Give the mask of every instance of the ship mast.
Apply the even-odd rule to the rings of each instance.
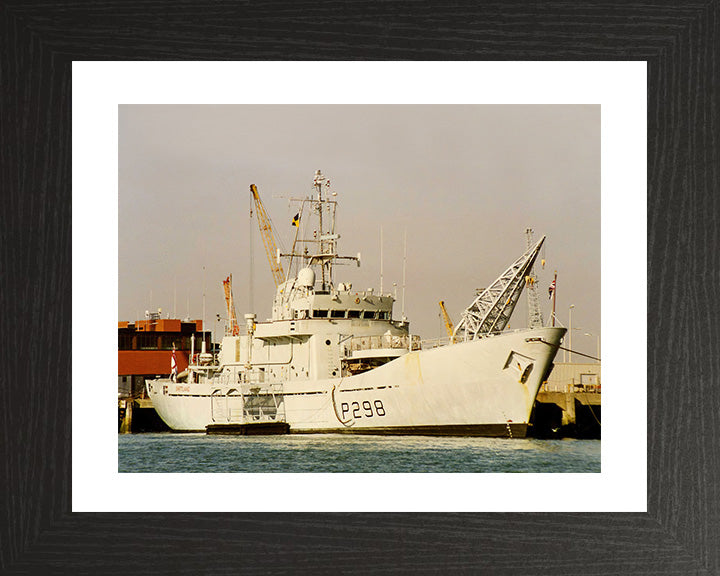
[[[336,213],[337,201],[325,198],[322,188],[328,188],[330,183],[319,169],[314,174],[313,186],[315,193],[308,199],[292,198],[291,200],[301,202],[301,212],[307,202],[311,205],[311,210],[318,214],[318,229],[313,231],[313,237],[299,240],[294,243],[292,252],[288,254],[279,254],[284,257],[290,257],[291,261],[294,257],[302,258],[306,266],[320,265],[321,291],[329,291],[333,286],[333,263],[341,260],[356,261],[359,267],[360,261],[360,254],[356,257],[348,256],[338,256],[337,251],[337,240],[341,237],[336,232]],[[317,247],[311,254],[306,245],[300,254],[295,252],[296,243],[313,244]]]
[[[319,217],[319,228],[318,233],[321,273],[322,291],[326,290],[328,279],[331,283],[331,278],[326,278],[326,269],[327,271],[327,276],[331,276],[331,267],[328,261],[323,257],[327,254],[326,249],[326,240],[323,228],[323,219],[324,203],[322,195],[322,186],[327,182],[320,170],[317,170],[314,178],[314,186],[317,191],[317,203],[316,207]],[[334,221],[334,205],[333,207],[333,223]],[[330,247],[332,253],[332,239]]]

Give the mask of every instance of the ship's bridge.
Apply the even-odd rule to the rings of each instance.
[[[325,293],[315,293],[303,302],[299,301],[293,303],[295,313],[305,314],[307,318],[340,319],[346,318],[353,319],[368,319],[391,320],[394,299],[390,296],[375,295],[372,290],[361,292],[342,291],[338,290]]]
[[[372,288],[362,291],[353,290],[352,285],[341,283],[329,290],[323,291],[315,291],[312,286],[303,285],[292,279],[279,287],[273,308],[273,320],[324,319],[338,320],[342,319],[391,320],[394,301],[393,296],[376,294]]]

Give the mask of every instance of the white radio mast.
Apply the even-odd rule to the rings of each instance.
[[[405,310],[405,298],[406,276],[406,270],[407,248],[407,230],[405,227],[404,232],[404,239],[403,262],[403,274],[402,297],[402,321],[406,321]]]
[[[380,230],[380,295],[383,296],[383,228],[381,225]]]

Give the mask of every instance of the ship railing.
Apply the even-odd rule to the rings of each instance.
[[[352,337],[345,345],[345,353],[347,357],[353,353],[351,352],[378,349],[409,349],[411,344],[413,350],[420,350],[421,341],[419,337],[415,335],[410,336],[404,335],[395,335],[385,334],[376,336],[366,336]]]
[[[437,338],[433,338],[423,339],[421,342],[422,349],[436,348],[446,346],[451,343],[451,337],[439,337]],[[479,333],[477,337],[479,339],[497,336],[505,334],[524,332],[528,330],[528,328],[517,328],[515,329],[507,329],[500,331],[496,331],[483,333]],[[463,342],[462,338],[458,337],[455,341],[456,343]]]
[[[265,382],[266,372],[263,370],[252,370],[241,372],[240,378],[243,383],[254,384],[262,384]]]
[[[539,392],[578,393],[582,393],[601,394],[601,384],[585,384],[574,382],[567,383],[559,382],[544,382],[540,387]]]
[[[440,337],[438,338],[433,338],[425,339],[421,340],[421,347],[423,350],[437,348],[447,346],[450,342],[450,337]]]
[[[503,335],[514,333],[526,332],[531,329],[526,327],[527,328],[504,329],[499,331],[483,332],[478,332],[477,339],[479,339]],[[455,342],[464,342],[462,336],[458,335]]]
[[[243,396],[252,395],[281,395],[283,392],[283,386],[282,382],[271,382],[269,383],[264,383],[261,385],[258,383],[244,383],[239,387]]]
[[[196,353],[190,357],[189,362],[190,366],[195,367],[208,367],[217,366],[219,358],[217,353],[210,353],[208,352],[204,354]]]
[[[274,410],[266,411],[261,408],[257,409],[235,408],[228,409],[226,414],[227,422],[232,423],[257,422],[274,422],[285,421],[284,411],[278,410]]]
[[[225,390],[217,389],[211,396],[211,413],[213,422],[233,422],[231,423],[285,421],[285,406],[283,398],[283,386],[281,382],[267,382],[263,384],[251,383],[239,384],[231,381],[231,375],[223,375],[222,379],[230,382],[230,388]]]
[[[237,384],[237,378],[234,374],[223,372],[219,377],[219,384],[224,387],[228,387],[233,386]],[[218,376],[215,377],[218,378]]]

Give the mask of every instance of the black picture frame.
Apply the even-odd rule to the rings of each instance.
[[[236,574],[338,573],[603,575],[608,574],[720,574],[720,407],[717,285],[720,171],[718,32],[720,19],[719,1],[661,2],[460,2],[437,5],[429,1],[316,3],[160,2],[52,3],[6,0],[0,8],[0,182],[3,205],[0,215],[0,309],[2,328],[0,439],[0,572],[4,574]],[[167,60],[171,59],[296,60],[646,60],[648,68],[648,257],[648,293],[648,513],[407,514],[299,514],[71,513],[71,417],[71,380],[85,377],[72,371],[71,63],[76,60]],[[136,485],[116,498],[131,502]],[[627,346],[631,352],[633,327],[628,326]]]

